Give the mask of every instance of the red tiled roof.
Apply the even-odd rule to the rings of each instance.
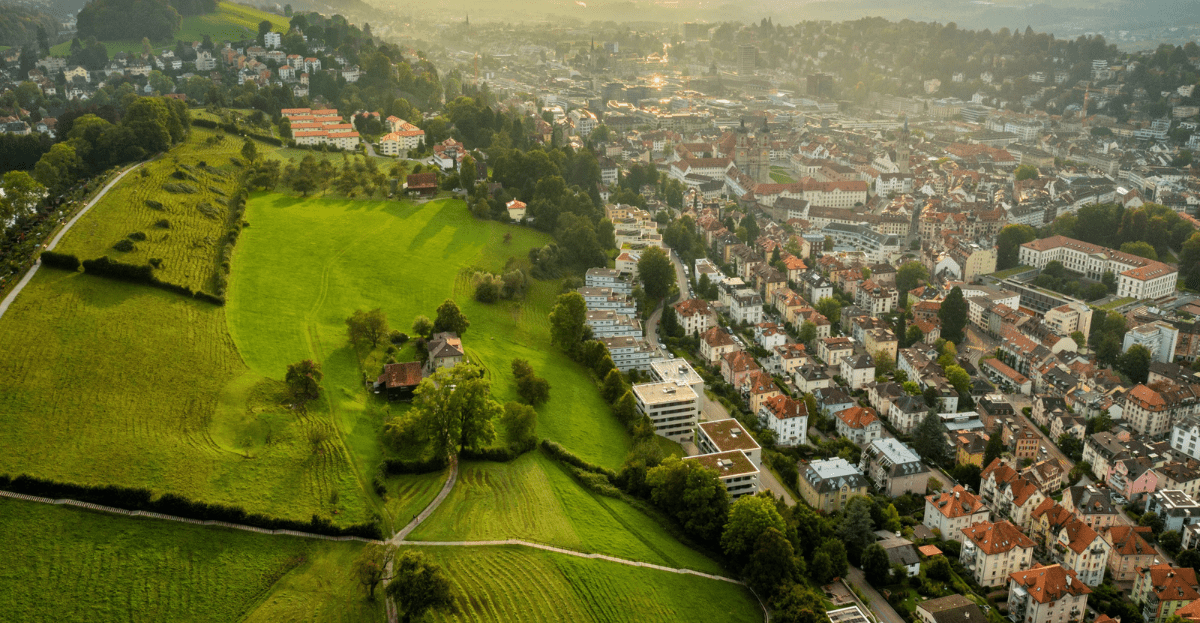
[[[1161,601],[1187,601],[1200,599],[1200,586],[1198,586],[1194,569],[1186,567],[1174,567],[1165,563],[1151,566],[1147,568],[1138,567],[1137,572],[1142,575],[1150,574],[1151,588]]]
[[[852,429],[862,429],[879,420],[874,409],[866,408],[856,406],[841,411],[836,414],[836,417]]]
[[[384,369],[383,373],[378,377],[377,382],[384,383],[387,388],[406,387],[414,387],[419,384],[422,378],[420,362],[406,362],[402,363],[387,364]]]
[[[1014,525],[1008,521],[993,522],[980,522],[962,530],[963,534],[969,539],[987,555],[1003,553],[1018,547],[1023,548],[1031,548],[1035,545],[1034,541],[1024,534]]]
[[[969,492],[960,485],[956,485],[952,491],[927,496],[926,499],[938,512],[951,519],[978,513],[984,507],[978,497]]]
[[[1036,565],[1031,569],[1010,574],[1011,581],[1023,586],[1031,597],[1036,601],[1043,604],[1054,602],[1068,595],[1076,596],[1089,594],[1091,590],[1081,581],[1073,570],[1068,570],[1057,564],[1047,567]]]

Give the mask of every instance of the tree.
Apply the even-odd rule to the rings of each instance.
[[[613,369],[608,372],[604,378],[601,388],[601,393],[606,402],[613,404],[626,393],[627,389],[623,378],[619,370]]]
[[[445,456],[456,448],[479,448],[491,442],[496,437],[492,422],[500,413],[502,409],[490,396],[490,384],[483,376],[482,369],[467,363],[460,363],[451,368],[442,368],[421,381],[414,393],[413,405],[410,412],[422,428],[425,436],[433,441],[436,456]]]
[[[1145,383],[1148,377],[1149,365],[1152,359],[1152,355],[1148,349],[1140,344],[1134,344],[1123,354],[1117,360],[1116,367],[1135,383]]]
[[[1141,240],[1137,241],[1126,242],[1121,245],[1120,251],[1141,257],[1156,261],[1158,260],[1158,255],[1154,247],[1150,243]]]
[[[891,373],[895,368],[895,361],[886,349],[879,349],[874,355],[876,371],[876,375],[886,375]]]
[[[1163,531],[1164,525],[1163,519],[1154,512],[1147,512],[1141,516],[1138,522],[1139,527],[1140,526],[1150,527],[1152,535],[1157,538],[1158,535]]]
[[[715,543],[719,537],[729,511],[729,501],[728,494],[715,472],[694,461],[683,461],[673,455],[647,473],[647,483],[650,489],[652,502],[681,524],[686,533],[704,543]]]
[[[421,337],[429,337],[433,329],[433,322],[426,316],[422,315],[418,315],[414,320],[411,328],[413,333]]]
[[[572,291],[560,295],[549,315],[552,343],[568,353],[574,351],[584,338],[586,328],[587,307],[583,297],[577,292]]]
[[[963,368],[957,365],[951,365],[944,369],[946,378],[955,389],[961,398],[965,398],[970,396],[971,382],[969,375]]]
[[[801,324],[798,334],[798,342],[802,344],[811,344],[816,338],[818,334],[816,324],[806,321]]]
[[[241,150],[241,154],[244,159],[250,162],[255,161],[258,157],[258,152],[254,141],[248,138],[244,140]]]
[[[474,297],[478,302],[485,303],[493,303],[499,299],[500,295],[500,287],[494,279],[490,278],[485,278],[480,280],[475,289]]]
[[[626,390],[622,396],[617,400],[613,407],[614,414],[618,420],[628,427],[636,423],[641,415],[638,409],[636,399],[631,390]]]
[[[1003,227],[997,237],[997,270],[1003,270],[1019,266],[1019,250],[1021,245],[1036,240],[1036,232],[1031,226],[1022,224],[1013,224]]]
[[[1038,169],[1032,165],[1021,165],[1016,168],[1014,177],[1016,181],[1022,181],[1034,179],[1038,179],[1039,175]]]
[[[828,621],[823,599],[816,593],[802,584],[796,584],[781,594],[773,603],[774,611],[771,620],[777,623],[824,623]],[[811,573],[815,579],[816,573]]]
[[[451,583],[441,568],[428,560],[424,554],[412,550],[401,553],[394,563],[393,575],[384,592],[394,601],[401,623],[410,623],[423,620],[426,614],[432,610],[438,610],[453,613],[455,609],[452,598]]]
[[[638,273],[643,284],[644,290],[649,300],[657,301],[665,297],[676,283],[676,275],[674,267],[667,254],[657,247],[650,247],[643,252],[638,264]]]
[[[773,498],[757,496],[743,496],[730,506],[728,519],[721,537],[721,546],[726,555],[738,565],[744,564],[764,531],[771,528],[783,532],[786,528],[784,521],[777,509]]]
[[[452,332],[460,336],[462,336],[470,325],[469,322],[456,303],[451,299],[446,299],[437,309],[436,319],[433,326],[434,332]]]
[[[532,405],[542,404],[549,399],[550,385],[546,379],[536,376],[528,361],[521,359],[513,359],[511,367],[517,387],[517,393],[527,404]]]
[[[367,591],[369,600],[374,600],[376,587],[384,580],[387,565],[394,555],[394,549],[390,545],[376,544],[367,544],[356,559],[353,567],[354,575]]]
[[[998,431],[990,435],[985,450],[982,465],[987,466],[991,464],[993,460],[1000,457],[1004,453],[1005,447],[1001,435]]]
[[[871,516],[871,507],[873,503],[870,499],[864,496],[857,496],[852,498],[847,502],[842,520],[838,527],[838,536],[845,545],[851,560],[861,560],[861,556],[867,547],[875,542],[874,527]]]
[[[826,297],[819,300],[815,308],[820,313],[824,316],[832,323],[836,324],[840,322],[841,304],[837,299]]]
[[[759,595],[769,602],[783,589],[799,579],[799,572],[793,546],[783,532],[773,527],[768,527],[756,539],[753,551],[749,557],[749,562],[743,570],[743,575],[748,585]]]
[[[830,538],[825,541],[819,546],[818,551],[824,553],[829,557],[830,565],[830,569],[834,577],[845,576],[849,570],[849,561],[847,555],[847,549],[844,543],[840,540],[836,538]]]
[[[535,447],[537,441],[536,429],[537,423],[537,413],[532,407],[516,402],[509,402],[504,405],[504,412],[502,420],[511,446],[515,446],[522,449]]]
[[[941,321],[941,337],[946,340],[957,344],[964,339],[964,329],[968,320],[968,308],[960,287],[955,286],[943,301],[937,315]]]
[[[1070,334],[1070,336],[1080,350],[1086,346],[1086,338],[1081,331],[1075,331]]]
[[[1078,438],[1067,433],[1062,433],[1057,441],[1057,445],[1064,454],[1073,461],[1077,462],[1081,460],[1084,446],[1083,441]]]
[[[36,181],[27,173],[23,171],[8,171],[0,182],[0,186],[3,190],[3,196],[0,196],[0,232],[4,229],[4,225],[12,218],[25,216],[31,213],[41,199],[45,190],[44,186]]]
[[[920,328],[915,324],[908,326],[904,339],[904,347],[906,348],[923,341],[924,335]]]
[[[928,271],[922,263],[915,261],[910,261],[903,264],[897,269],[896,280],[896,286],[899,294],[900,302],[900,306],[907,308],[907,300],[908,292],[918,286],[920,281],[928,279]]]
[[[466,154],[459,166],[459,177],[461,186],[465,189],[469,196],[474,190],[477,174],[477,168],[475,160],[470,154]]]
[[[861,560],[861,567],[867,581],[874,586],[881,586],[887,583],[890,570],[890,561],[887,553],[882,546],[877,543],[873,543],[864,550]]]
[[[958,464],[949,473],[956,481],[969,488],[978,491],[981,483],[981,467],[972,463]],[[1000,435],[997,432],[996,436]]]
[[[947,557],[943,555],[939,555],[930,560],[926,569],[926,576],[930,579],[943,582],[947,582],[951,581],[952,575],[952,567]]]
[[[945,436],[945,428],[940,418],[936,412],[931,410],[923,419],[914,432],[913,446],[915,451],[928,462],[934,465],[943,465],[948,462],[950,455],[950,448]]]
[[[294,400],[298,401],[302,406],[307,401],[315,400],[319,397],[320,389],[320,382],[323,377],[320,365],[312,360],[304,360],[297,363],[288,365],[284,380]]]
[[[363,341],[370,341],[372,348],[377,347],[379,343],[385,339],[389,332],[388,322],[385,314],[379,307],[370,311],[356,310],[345,322],[348,328],[349,340],[356,345]]]

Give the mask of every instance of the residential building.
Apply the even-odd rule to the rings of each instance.
[[[1093,485],[1068,487],[1064,492],[1060,504],[1088,526],[1096,530],[1100,530],[1117,524],[1120,510],[1112,499],[1112,489],[1100,488]]]
[[[817,356],[828,365],[833,366],[839,366],[843,358],[850,356],[853,352],[853,344],[848,337],[831,337],[817,340]]]
[[[586,311],[586,323],[592,330],[593,336],[597,339],[612,337],[625,337],[638,338],[643,335],[643,329],[639,319],[620,314],[612,310]]]
[[[854,390],[861,389],[875,379],[875,365],[870,355],[863,354],[859,355],[853,355],[843,358],[840,363],[840,369],[841,375],[850,388]]]
[[[1174,531],[1182,533],[1186,527],[1193,524],[1200,523],[1200,504],[1191,496],[1180,490],[1164,489],[1155,492],[1148,496],[1145,512],[1154,512],[1163,522],[1163,531]]]
[[[1126,352],[1135,344],[1143,346],[1150,352],[1152,361],[1167,363],[1174,362],[1176,345],[1180,330],[1165,322],[1155,321],[1136,326],[1125,333],[1121,352]]]
[[[1059,335],[1068,336],[1077,331],[1086,336],[1090,335],[1090,328],[1092,317],[1092,310],[1088,305],[1080,301],[1070,301],[1069,303],[1055,307],[1046,312],[1042,321]]]
[[[651,371],[653,379],[660,382],[671,382],[688,385],[697,395],[701,411],[708,400],[705,394],[705,385],[703,379],[685,359],[661,359],[651,363]]]
[[[1166,435],[1171,432],[1171,420],[1176,417],[1194,414],[1200,404],[1191,386],[1180,386],[1165,381],[1156,385],[1157,389],[1153,389],[1141,383],[1125,394],[1124,418],[1135,433],[1151,437],[1158,437]]]
[[[1185,461],[1170,461],[1152,468],[1157,477],[1156,488],[1160,490],[1178,490],[1183,492],[1194,499],[1200,500],[1200,469],[1200,465],[1195,461],[1189,460]]]
[[[1074,517],[1066,526],[1061,527],[1050,549],[1051,559],[1065,568],[1074,571],[1085,585],[1095,587],[1102,583],[1110,554],[1110,547],[1098,532]]]
[[[746,376],[740,387],[743,394],[747,399],[748,404],[751,413],[757,413],[759,409],[766,400],[782,394],[772,375],[756,369]]]
[[[833,384],[832,378],[827,374],[825,366],[813,365],[804,365],[797,369],[793,375],[793,381],[799,391],[806,393],[812,393],[819,389],[831,387]]]
[[[686,383],[667,381],[634,385],[632,389],[639,411],[650,419],[654,426],[656,434],[678,442],[693,440],[693,432],[699,417],[700,408],[699,395]]]
[[[1172,424],[1170,444],[1173,449],[1195,459],[1200,459],[1200,451],[1197,447],[1197,443],[1200,439],[1200,418],[1193,415],[1177,417]]]
[[[716,471],[719,479],[728,492],[731,499],[736,499],[746,495],[755,495],[759,489],[759,470],[743,451],[736,450],[727,452],[713,453],[687,457],[683,460],[694,461],[709,469]]]
[[[762,322],[762,315],[763,299],[758,293],[750,289],[743,289],[735,292],[730,300],[729,313],[731,321],[736,323],[757,324]]]
[[[726,354],[739,350],[732,336],[723,327],[715,326],[710,328],[702,334],[700,348],[702,358],[711,365],[717,365]]]
[[[388,400],[407,400],[412,398],[414,391],[423,378],[421,362],[406,362],[386,364],[381,375],[377,379],[374,385],[375,393],[386,392]]]
[[[835,413],[837,431],[839,435],[847,438],[854,443],[861,446],[868,444],[882,436],[882,424],[873,409],[856,406],[848,408]]]
[[[977,523],[961,530],[964,536],[960,557],[964,566],[982,587],[993,587],[1003,585],[1011,574],[1029,567],[1035,543],[1016,526],[1007,521]]]
[[[858,468],[841,457],[800,463],[799,467],[798,490],[804,502],[813,508],[827,513],[841,509],[851,497],[868,494],[868,481]]]
[[[428,356],[426,366],[428,375],[442,368],[452,367],[467,360],[459,336],[451,331],[433,334],[427,345]]]
[[[929,410],[921,396],[915,396],[905,395],[893,402],[888,413],[888,419],[892,426],[901,434],[911,434],[918,426]]]
[[[721,359],[720,365],[721,375],[725,382],[735,387],[741,387],[752,372],[759,372],[760,368],[752,355],[745,351],[734,351],[724,355]]]
[[[1163,563],[1137,569],[1130,597],[1134,604],[1142,604],[1142,613],[1145,623],[1165,623],[1176,611],[1200,598],[1200,585],[1197,581],[1195,570],[1189,567],[1176,567]]]
[[[711,310],[707,301],[699,298],[694,298],[674,304],[676,315],[681,326],[687,336],[704,334],[711,326],[715,325],[714,319],[715,313]]]
[[[1102,535],[1109,547],[1108,569],[1114,581],[1120,583],[1133,581],[1136,577],[1138,568],[1147,568],[1160,563],[1157,551],[1142,537],[1149,534],[1152,528],[1123,525],[1109,527]]]
[[[735,418],[728,418],[721,420],[702,422],[698,424],[699,436],[697,440],[697,446],[703,454],[727,452],[737,450],[743,451],[755,466],[761,467],[762,463],[761,450],[760,446]]]
[[[987,618],[976,603],[960,594],[954,594],[949,596],[925,600],[918,604],[916,610],[916,618],[919,623],[976,623],[987,620]]]
[[[920,457],[908,446],[894,438],[874,439],[864,448],[859,467],[880,492],[890,497],[896,497],[910,492],[923,493],[926,489],[931,472],[921,461]]]
[[[971,493],[960,485],[956,485],[953,490],[925,496],[926,501],[923,524],[931,530],[937,531],[943,539],[962,542],[964,536],[962,530],[975,524],[990,521],[990,510],[982,502],[979,497]]]
[[[617,369],[623,373],[627,372],[632,369],[636,369],[649,372],[651,363],[655,356],[655,349],[644,339],[632,337],[606,337],[599,340],[607,349]]]
[[[807,444],[808,411],[806,403],[802,400],[797,400],[785,395],[777,395],[764,401],[757,411],[760,424],[775,434],[777,444],[783,446],[795,446]]]
[[[1008,600],[1008,618],[1015,623],[1082,623],[1087,611],[1087,596],[1091,591],[1078,577],[1076,573],[1059,565],[1044,566],[1036,564],[1032,569],[1010,573],[1008,580],[1009,591]]]
[[[630,276],[614,269],[604,268],[590,268],[585,274],[585,286],[591,288],[609,288],[614,294],[631,295],[634,287],[633,281]]]

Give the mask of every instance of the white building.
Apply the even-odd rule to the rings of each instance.
[[[656,434],[677,442],[692,441],[700,410],[699,398],[696,392],[686,383],[669,382],[657,382],[635,385],[632,389],[640,412],[648,417],[654,425]]]
[[[976,523],[987,522],[990,518],[990,511],[979,498],[958,484],[952,490],[926,496],[926,500],[923,524],[931,530],[937,531],[943,539],[962,542],[964,538],[962,530]]]
[[[785,395],[779,395],[765,400],[759,408],[758,415],[760,424],[775,434],[777,444],[783,446],[798,446],[807,444],[808,413],[806,403],[802,400],[797,400]]]
[[[592,288],[609,288],[615,293],[625,295],[631,295],[633,290],[633,283],[629,276],[620,272],[615,269],[603,268],[590,268],[585,275],[585,286]]]
[[[632,337],[611,337],[599,339],[607,349],[617,369],[623,373],[633,369],[649,371],[655,350],[644,339]]]
[[[639,338],[643,336],[643,329],[639,319],[621,314],[611,310],[593,310],[586,313],[586,323],[592,330],[593,336],[598,339],[622,337]]]
[[[1087,609],[1087,596],[1091,591],[1077,576],[1075,572],[1056,564],[1048,567],[1037,565],[1030,569],[1014,572],[1008,576],[1009,595],[1008,600],[1009,619],[1017,623],[1078,623],[1084,620]]]
[[[740,450],[747,456],[756,467],[762,467],[761,448],[749,432],[748,433],[736,418],[727,418],[720,420],[698,423],[699,436],[697,440],[697,446],[702,454],[720,453]]]
[[[1041,268],[1052,261],[1059,261],[1066,269],[1097,281],[1101,280],[1105,272],[1112,272],[1117,278],[1117,296],[1144,299],[1155,299],[1175,293],[1178,271],[1166,264],[1062,236],[1049,237],[1020,245],[1020,264]]]
[[[1173,362],[1179,330],[1167,323],[1160,321],[1154,321],[1136,327],[1126,332],[1122,347],[1123,352],[1127,352],[1132,345],[1137,344],[1147,348],[1151,354],[1153,361],[1168,363]]]
[[[1197,447],[1200,440],[1200,419],[1190,415],[1177,418],[1172,425],[1172,431],[1170,439],[1170,444],[1172,448],[1193,458],[1200,459],[1200,451]]]
[[[754,290],[746,288],[734,292],[730,299],[729,307],[731,320],[736,323],[757,324],[762,322],[762,311],[763,301],[761,296]]]
[[[870,355],[862,354],[854,355],[843,358],[840,363],[840,374],[851,389],[860,389],[875,379],[875,365]]]
[[[695,461],[708,468],[716,471],[719,479],[728,492],[731,499],[736,499],[746,495],[755,495],[759,489],[759,469],[741,449],[727,452],[712,453],[689,457],[684,460]]]
[[[281,47],[281,33],[277,32],[269,32],[264,34],[264,44],[267,49],[276,49]]]

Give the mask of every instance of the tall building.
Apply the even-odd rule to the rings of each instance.
[[[742,45],[738,47],[737,70],[739,74],[750,75],[754,73],[757,63],[757,48],[752,45]]]
[[[806,81],[806,93],[811,96],[832,96],[833,78],[830,74],[817,73],[808,75]]]

